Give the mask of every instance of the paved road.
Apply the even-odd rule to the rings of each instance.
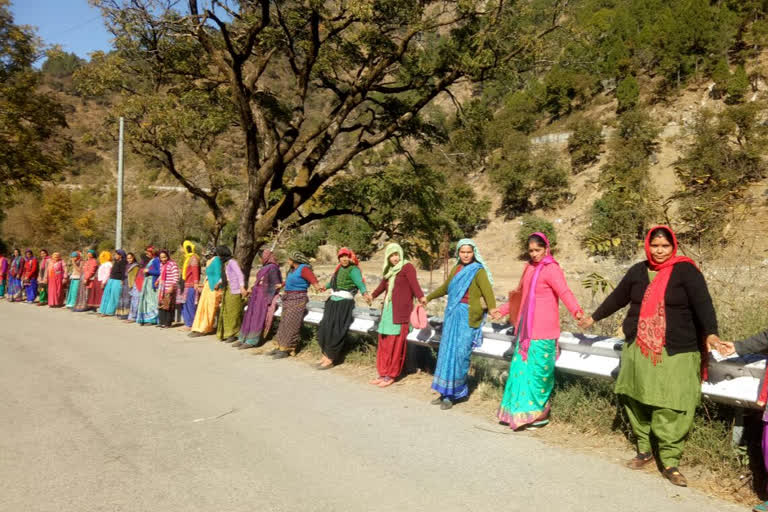
[[[568,452],[525,436],[496,434],[476,428],[496,429],[494,423],[454,410],[445,412],[412,397],[365,386],[336,372],[318,372],[298,360],[278,361],[230,350],[208,338],[190,339],[180,332],[130,325],[85,314],[0,302],[0,511],[7,512],[68,511],[394,511],[398,510],[483,511],[645,511],[714,511],[741,510],[688,489],[676,489],[655,475],[635,473],[595,456]]]

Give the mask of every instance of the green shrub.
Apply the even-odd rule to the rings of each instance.
[[[727,85],[728,103],[734,104],[743,102],[750,86],[749,78],[743,65],[740,65],[729,79]]]
[[[617,86],[616,93],[618,104],[617,112],[621,113],[635,108],[638,105],[640,89],[636,78],[630,75],[621,80]]]
[[[569,128],[573,131],[568,141],[568,151],[570,155],[572,170],[574,174],[581,172],[585,168],[597,160],[604,142],[601,125],[596,121],[582,118],[570,123]]]
[[[528,250],[528,237],[535,232],[541,232],[545,234],[549,240],[551,249],[554,251],[557,245],[557,235],[553,224],[545,219],[533,215],[529,214],[522,217],[520,226],[517,237],[518,245],[524,255]]]

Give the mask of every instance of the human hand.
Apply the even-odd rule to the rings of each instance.
[[[489,311],[489,315],[490,315],[492,319],[497,321],[501,319],[503,317],[502,316],[498,308],[496,308]]]
[[[583,311],[578,311],[575,316],[575,317],[577,321],[581,321],[584,317],[585,316]]]
[[[594,319],[590,316],[586,317],[583,317],[579,320],[578,325],[582,330],[586,330],[592,327],[594,323]]]
[[[372,304],[373,299],[370,293],[366,292],[363,296],[364,299],[370,307],[371,303]]]
[[[419,298],[419,302],[422,306],[426,306],[427,305],[427,301],[426,296],[421,296],[423,297]]]
[[[283,288],[284,284],[285,283],[278,283],[275,285],[275,289],[279,289]]]
[[[736,353],[735,344],[732,342],[720,341],[716,349],[722,356],[727,357],[732,355]]]

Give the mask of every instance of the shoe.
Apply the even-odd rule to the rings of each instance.
[[[533,423],[526,426],[525,430],[537,430],[544,427],[549,424],[549,420],[541,420],[543,421],[538,421]]]
[[[235,336],[231,336],[223,340],[226,343],[231,343],[237,341],[237,337]]]
[[[189,333],[188,336],[189,337],[193,338],[205,336],[203,335],[205,334],[198,332],[193,331]]]
[[[642,469],[645,465],[654,460],[653,454],[649,452],[639,453],[636,456],[625,463],[626,467],[631,469],[636,470]]]
[[[324,370],[328,370],[334,367],[335,366],[333,363],[325,366],[323,365],[318,365],[317,369],[322,371]]]
[[[271,357],[274,359],[281,359],[290,357],[290,353],[287,351],[280,350]]]
[[[239,344],[238,350],[244,350],[249,349],[256,348],[256,346],[244,342]]]
[[[244,344],[243,342],[239,341],[238,341],[234,343],[233,342],[231,346],[234,348],[238,348]]]
[[[754,512],[768,512],[768,501],[762,503],[755,506],[752,510]]]
[[[668,467],[670,468],[665,468],[662,474],[674,485],[682,487],[687,487],[687,482],[686,478],[682,474],[677,467]]]
[[[431,401],[430,404],[435,405],[441,405],[443,401],[443,397],[441,396],[439,396]]]
[[[444,398],[441,403],[440,408],[442,410],[447,410],[452,408],[454,404],[453,403],[450,399],[446,398]]]
[[[264,355],[270,356],[274,356],[283,351],[278,348],[275,348],[265,353]]]

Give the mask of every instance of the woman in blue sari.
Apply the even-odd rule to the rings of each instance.
[[[23,302],[23,295],[22,278],[24,261],[19,249],[14,249],[9,262],[9,267],[8,288],[6,297],[9,302]]]
[[[440,405],[443,410],[450,409],[456,401],[463,399],[469,395],[467,378],[472,350],[482,344],[482,328],[489,310],[496,313],[496,305],[492,287],[492,276],[477,248],[476,244],[470,239],[461,239],[457,245],[457,263],[450,272],[447,280],[437,289],[427,296],[427,302],[442,296],[448,295],[436,369],[431,388],[440,394],[431,404]],[[482,305],[481,299],[485,302],[486,308]]]
[[[161,266],[157,251],[150,245],[146,250],[146,256],[150,259],[146,266],[142,271],[144,275],[144,280],[139,300],[136,318],[136,322],[140,325],[156,325],[158,322],[158,298],[157,281],[160,275]]]

